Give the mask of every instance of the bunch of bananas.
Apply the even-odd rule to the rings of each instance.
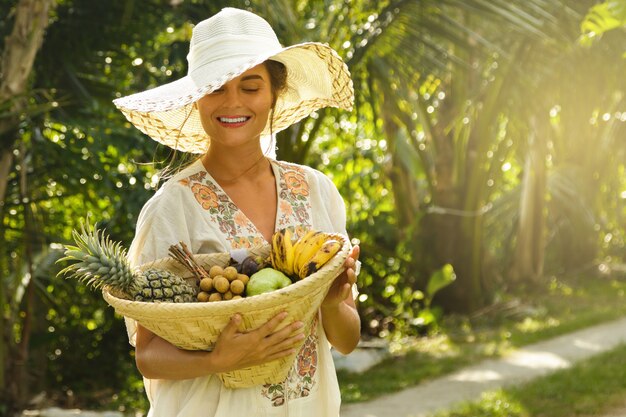
[[[294,280],[303,279],[317,271],[335,255],[340,251],[343,245],[341,241],[337,240],[334,235],[312,230],[307,231],[302,237],[294,241],[294,236],[291,229],[282,229],[273,234],[271,243],[270,260],[273,268],[281,271]]]

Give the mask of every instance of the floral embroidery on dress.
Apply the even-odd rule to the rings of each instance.
[[[220,231],[227,236],[236,236],[234,235],[247,236],[256,232],[255,227],[248,221],[241,221],[240,215],[243,215],[238,208],[230,199],[208,176],[206,172],[200,172],[178,181],[179,183],[189,188],[199,205],[209,213],[212,219],[218,226]]]
[[[296,360],[287,377],[282,383],[274,384],[264,384],[261,390],[261,395],[270,400],[273,406],[278,407],[283,405],[287,399],[291,400],[308,396],[316,383],[315,375],[318,368],[318,353],[317,316],[313,322],[311,332],[306,339],[302,347],[296,356]]]
[[[228,238],[232,249],[247,248],[264,245],[265,241],[254,225],[219,186],[210,177],[204,170],[178,181],[180,184],[189,188],[199,205],[209,213],[213,222],[217,223],[220,231]],[[288,227],[293,228],[297,237],[302,236],[311,225],[309,189],[306,173],[302,167],[290,163],[273,161],[272,164],[277,168],[278,180],[278,212],[276,228],[279,229]]]
[[[276,164],[280,174],[279,187],[278,191],[279,195],[279,201],[285,204],[279,204],[279,209],[281,212],[276,225],[278,229],[296,225],[310,227],[311,223],[310,213],[311,209],[309,194],[309,185],[307,179],[306,173],[302,167],[281,161]]]

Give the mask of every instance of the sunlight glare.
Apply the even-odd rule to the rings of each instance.
[[[549,113],[552,118],[556,117],[559,113],[561,109],[562,108],[558,105],[555,105],[555,106],[551,108]]]

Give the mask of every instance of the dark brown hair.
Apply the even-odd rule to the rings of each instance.
[[[269,74],[272,93],[272,104],[269,117],[270,135],[273,139],[273,122],[275,106],[278,98],[287,88],[287,68],[280,62],[272,60],[266,60],[264,64]],[[271,139],[269,146],[276,146]]]
[[[272,91],[272,110],[273,110],[277,100],[280,95],[286,90],[287,86],[287,70],[284,64],[277,61],[267,60],[264,64],[269,74]]]

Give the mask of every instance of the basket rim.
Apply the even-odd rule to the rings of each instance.
[[[273,306],[277,297],[300,297],[309,295],[309,287],[318,288],[328,281],[333,280],[343,271],[343,265],[350,251],[350,241],[344,234],[332,233],[332,237],[339,238],[343,242],[342,247],[338,253],[318,271],[283,288],[254,296],[231,300],[224,300],[217,302],[187,302],[175,303],[169,302],[135,301],[117,297],[106,286],[102,288],[103,297],[109,304],[116,308],[120,307],[124,310],[132,310],[145,312],[152,311],[156,314],[160,310],[158,306],[162,304],[166,306],[169,311],[174,312],[178,310],[185,312],[185,316],[190,316],[190,312],[202,315],[213,312],[218,313],[226,307],[233,308],[239,308],[244,311],[251,307],[258,309],[268,308]],[[198,259],[215,257],[221,253],[199,254],[193,255]],[[140,269],[144,267],[170,258],[162,258],[139,266]],[[337,273],[329,273],[335,269]]]

